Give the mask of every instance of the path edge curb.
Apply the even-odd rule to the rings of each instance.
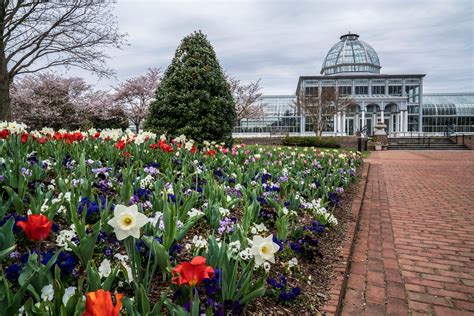
[[[322,315],[340,315],[342,309],[342,305],[348,280],[348,274],[350,270],[352,254],[353,254],[356,237],[360,221],[360,215],[366,190],[370,167],[370,163],[364,162],[362,168],[360,181],[358,185],[360,189],[354,198],[351,208],[351,213],[354,219],[354,221],[348,224],[346,228],[346,237],[341,246],[341,259],[334,268],[334,272],[333,279],[330,284],[330,298],[321,309]]]

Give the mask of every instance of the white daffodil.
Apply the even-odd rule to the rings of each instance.
[[[137,238],[141,237],[140,236],[140,228],[149,222],[149,219],[143,214],[138,212],[138,208],[137,205],[132,205],[128,207],[124,205],[116,205],[114,211],[114,217],[108,221],[108,224],[114,228],[114,231],[118,240],[122,240],[130,236]]]
[[[264,238],[259,235],[254,235],[253,237],[252,244],[251,253],[254,257],[255,261],[257,267],[261,265],[265,262],[268,261],[275,264],[274,254],[279,250],[279,245],[273,242],[273,235],[269,235],[268,237]]]

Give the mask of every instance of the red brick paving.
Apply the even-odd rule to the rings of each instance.
[[[368,161],[370,166],[366,190],[360,215],[360,221],[351,258],[351,264],[342,305],[339,310],[344,315],[474,315],[474,152],[432,151],[389,151],[373,153]]]

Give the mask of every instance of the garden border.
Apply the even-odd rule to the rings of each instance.
[[[326,303],[320,310],[325,315],[339,315],[341,311],[342,300],[344,296],[348,278],[347,278],[350,267],[351,258],[353,253],[355,238],[360,220],[360,211],[361,211],[366,190],[368,175],[370,168],[370,163],[364,162],[362,167],[360,181],[358,184],[359,189],[352,202],[351,211],[354,221],[347,223],[346,233],[346,237],[341,246],[341,258],[334,268],[333,277],[330,283],[329,288],[330,299]]]

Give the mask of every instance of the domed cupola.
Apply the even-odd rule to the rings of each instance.
[[[379,74],[381,68],[378,56],[375,50],[369,45],[359,39],[359,35],[353,34],[349,33],[341,36],[340,41],[333,46],[329,51],[322,66],[321,73],[323,75],[332,75],[342,73],[350,73],[354,72],[363,73],[374,73]]]

